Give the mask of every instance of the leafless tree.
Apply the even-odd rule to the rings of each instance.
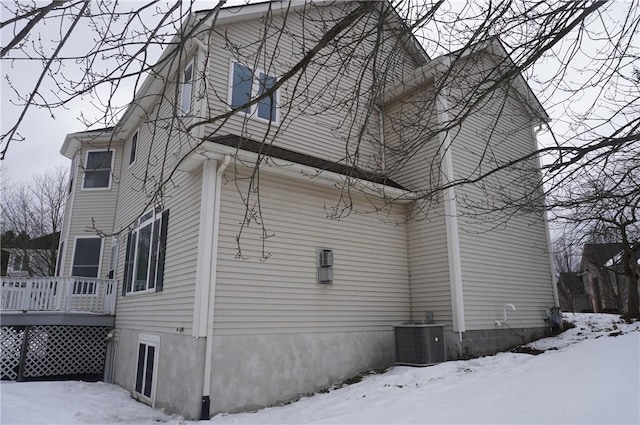
[[[330,130],[345,141],[345,151],[335,162],[387,178],[394,175],[429,142],[444,132],[455,136],[464,120],[486,107],[489,101],[503,105],[482,135],[489,142],[477,151],[477,164],[451,180],[442,181],[439,159],[431,164],[432,181],[428,189],[418,190],[417,213],[426,213],[447,188],[474,185],[490,196],[479,199],[461,197],[464,213],[499,224],[520,212],[528,213],[589,204],[590,196],[566,198],[566,188],[579,186],[586,176],[621,168],[638,153],[640,138],[640,75],[637,67],[640,8],[635,0],[627,2],[587,1],[462,2],[395,0],[391,9],[378,2],[337,3],[340,13],[323,13],[313,2],[298,10],[285,3],[283,20],[269,7],[252,41],[232,40],[216,22],[224,1],[203,12],[195,13],[196,2],[163,3],[152,1],[141,3],[91,2],[59,0],[46,4],[4,4],[2,58],[17,67],[23,62],[42,64],[42,71],[28,92],[15,88],[11,99],[23,109],[11,127],[2,131],[1,155],[5,158],[13,141],[21,140],[20,129],[32,108],[47,108],[51,113],[83,96],[96,110],[80,115],[87,126],[114,126],[148,74],[162,82],[161,101],[145,118],[157,128],[158,140],[173,140],[183,157],[199,148],[209,138],[219,135],[231,116],[273,98],[281,87],[288,90],[278,128],[269,125],[256,140],[264,146],[248,176],[249,184],[242,195],[246,210],[243,226],[254,221],[263,226],[259,198],[259,171],[268,150],[291,123],[329,113],[342,117],[340,125]],[[279,79],[242,104],[185,118],[179,113],[180,86],[172,69],[179,69],[187,61],[187,48],[195,41],[223,40],[224,47],[243,62],[257,65],[266,71],[278,69]],[[430,57],[447,65],[435,68],[431,100],[411,100],[414,113],[401,115],[389,125],[401,135],[393,144],[378,139],[376,110],[385,94],[412,89],[402,83],[409,71],[396,53],[409,42],[408,32],[417,40],[416,56],[423,48]],[[493,154],[494,145],[508,142],[511,135],[498,124],[515,95],[511,88],[523,74],[555,121],[545,128],[547,142],[529,154],[506,158]],[[177,147],[164,146],[160,156],[145,158],[150,166],[137,178],[149,204],[161,201],[166,185],[171,185],[177,166],[165,157]],[[509,57],[494,56],[491,70],[477,70],[473,54],[498,36]],[[356,191],[355,178],[345,180],[341,201],[329,213],[338,216],[351,212],[350,192]],[[278,42],[284,34],[291,36],[289,21],[305,27],[305,34],[292,37],[294,56],[279,53]],[[210,85],[205,72],[214,58],[207,58],[194,76],[211,95],[226,102],[226,95]],[[443,126],[432,125],[438,96],[447,96],[449,121]],[[335,78],[328,81],[313,80],[321,68],[335,70]],[[363,154],[365,145],[380,143],[380,155],[373,159]],[[39,37],[45,23],[60,33],[53,39]],[[80,29],[90,27],[93,37],[88,41]],[[203,137],[193,137],[195,129],[205,128]],[[535,114],[531,99],[523,100],[532,107],[528,114]],[[629,191],[616,193],[625,201]],[[629,178],[623,172],[616,174],[619,179]],[[144,100],[133,97],[134,105]],[[7,75],[10,84],[16,76]]]
[[[615,243],[621,245],[621,257],[609,266],[604,265],[603,283],[610,286],[610,293],[616,294],[612,302],[622,310],[622,300],[628,293],[628,314],[632,317],[639,317],[638,308],[638,286],[640,279],[638,261],[640,257],[640,160],[636,152],[632,156],[628,151],[612,154],[605,167],[582,170],[580,179],[576,179],[561,192],[556,191],[552,199],[560,207],[556,211],[558,218],[573,228],[573,233],[585,235],[591,243]]]
[[[58,246],[58,239],[56,235],[61,230],[66,199],[68,178],[66,168],[55,168],[34,177],[31,182],[7,186],[3,190],[1,205],[3,221],[2,233],[6,240],[7,236],[11,235],[11,244],[14,249],[21,251],[22,257],[29,260],[23,265],[29,275],[48,276],[53,276],[55,272]]]

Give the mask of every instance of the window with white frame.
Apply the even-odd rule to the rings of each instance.
[[[148,291],[161,292],[164,274],[164,266],[169,210],[161,211],[154,209],[142,215],[137,221],[135,229],[128,235],[125,262],[123,294]]]
[[[97,237],[76,238],[73,257],[72,271],[71,272],[72,276],[97,278],[99,274],[99,268],[102,245],[102,238]]]
[[[68,193],[68,195],[70,195],[73,189],[73,184],[76,173],[77,164],[76,160],[77,156],[74,156],[72,160],[71,167],[69,174]]]
[[[101,150],[99,151],[88,151],[86,156],[83,189],[110,188],[111,175],[113,156],[113,150]]]
[[[139,336],[135,385],[135,392],[153,403],[155,397],[155,393],[160,337],[155,335],[148,335],[142,334]]]
[[[135,162],[137,151],[137,147],[139,134],[139,130],[136,130],[132,137],[131,142],[131,148],[130,152],[129,165],[133,164]]]
[[[238,108],[246,104],[255,98],[261,96],[276,84],[277,78],[266,73],[260,70],[254,70],[246,66],[233,61],[231,67],[229,104],[232,110]],[[276,123],[278,122],[278,111],[277,107],[278,97],[278,90],[261,100],[255,105],[242,109],[241,111],[251,116]]]
[[[15,252],[13,255],[13,271],[28,271],[29,267],[29,257],[28,255],[21,252]]]
[[[190,112],[191,108],[193,81],[193,62],[189,62],[183,71],[180,79],[181,85],[181,105],[180,109],[183,114],[186,114]]]

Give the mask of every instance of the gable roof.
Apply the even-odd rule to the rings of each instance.
[[[310,5],[318,7],[330,6],[336,4],[336,0],[316,0],[311,3],[304,0],[270,0],[235,5],[223,6],[215,19],[217,23],[224,24],[243,21],[260,16],[267,12],[274,13],[287,13],[292,10],[301,9]],[[378,3],[386,7],[393,19],[390,24],[401,30],[401,34],[405,37],[404,41],[404,45],[419,63],[426,63],[431,59],[422,45],[412,32],[403,19],[389,0],[383,0]],[[204,9],[194,12],[196,16],[205,14],[210,12],[214,9]]]
[[[177,43],[179,35],[175,35],[171,40],[169,48],[165,49],[152,67],[154,71],[148,73],[115,126],[101,129],[83,131],[67,135],[60,151],[65,157],[72,158],[82,142],[88,137],[97,137],[94,132],[99,133],[98,137],[113,140],[130,130],[124,127],[130,116],[137,110],[144,110],[151,105],[161,90],[163,83],[161,76],[167,74],[170,63],[165,60],[175,49],[180,48],[181,44]],[[264,13],[278,11],[285,13],[290,10],[300,9],[308,5],[307,1],[295,0],[274,0],[225,6],[195,11],[186,18],[182,24],[186,28],[192,28],[197,25],[211,25],[214,18],[216,23],[224,23],[228,24],[262,16]],[[384,0],[381,4],[388,8],[395,19],[393,20],[406,38],[404,45],[419,63],[427,63],[430,58],[423,47],[388,0]],[[319,7],[335,4],[337,0],[316,0],[312,4]],[[195,40],[195,44],[204,49],[202,42]],[[213,13],[219,8],[218,14]]]
[[[498,60],[507,69],[513,69],[515,65],[499,38],[496,36],[454,52],[436,58],[418,68],[384,92],[381,100],[382,104],[390,103],[411,91],[434,83],[437,77],[448,71],[458,60],[481,53],[487,53]],[[515,89],[521,103],[532,116],[541,123],[549,122],[550,118],[542,105],[520,73],[511,78],[510,84]]]
[[[623,243],[589,243],[584,245],[583,250],[582,258],[580,266],[581,270],[585,270],[589,262],[590,263],[599,267],[605,266],[607,262],[617,256],[623,249]],[[640,249],[636,251],[636,259],[640,259]]]

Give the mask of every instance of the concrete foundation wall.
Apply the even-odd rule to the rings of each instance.
[[[213,341],[214,355],[212,368],[211,413],[247,411],[289,400],[299,395],[316,391],[342,381],[364,370],[390,366],[394,360],[394,343],[393,330],[387,331],[256,335],[228,336],[216,336]]]
[[[467,331],[462,334],[462,341],[460,341],[459,333],[450,331],[446,332],[447,355],[448,360],[453,360],[464,359],[495,354],[501,351],[505,351],[516,346],[524,344],[540,338],[544,336],[548,328],[501,328],[499,329],[494,329]]]
[[[204,364],[204,353],[205,339],[196,339],[189,335],[143,332],[135,330],[119,329],[114,377],[114,383],[121,386],[131,392],[134,396],[138,350],[139,334],[160,336],[157,370],[155,403],[155,407],[162,408],[169,412],[178,413],[189,419],[196,419],[200,417]]]

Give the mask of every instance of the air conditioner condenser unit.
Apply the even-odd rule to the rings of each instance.
[[[418,322],[413,322],[405,324],[394,326],[396,365],[423,366],[428,366],[446,361],[446,347],[444,329],[444,325],[432,324],[426,324]]]

